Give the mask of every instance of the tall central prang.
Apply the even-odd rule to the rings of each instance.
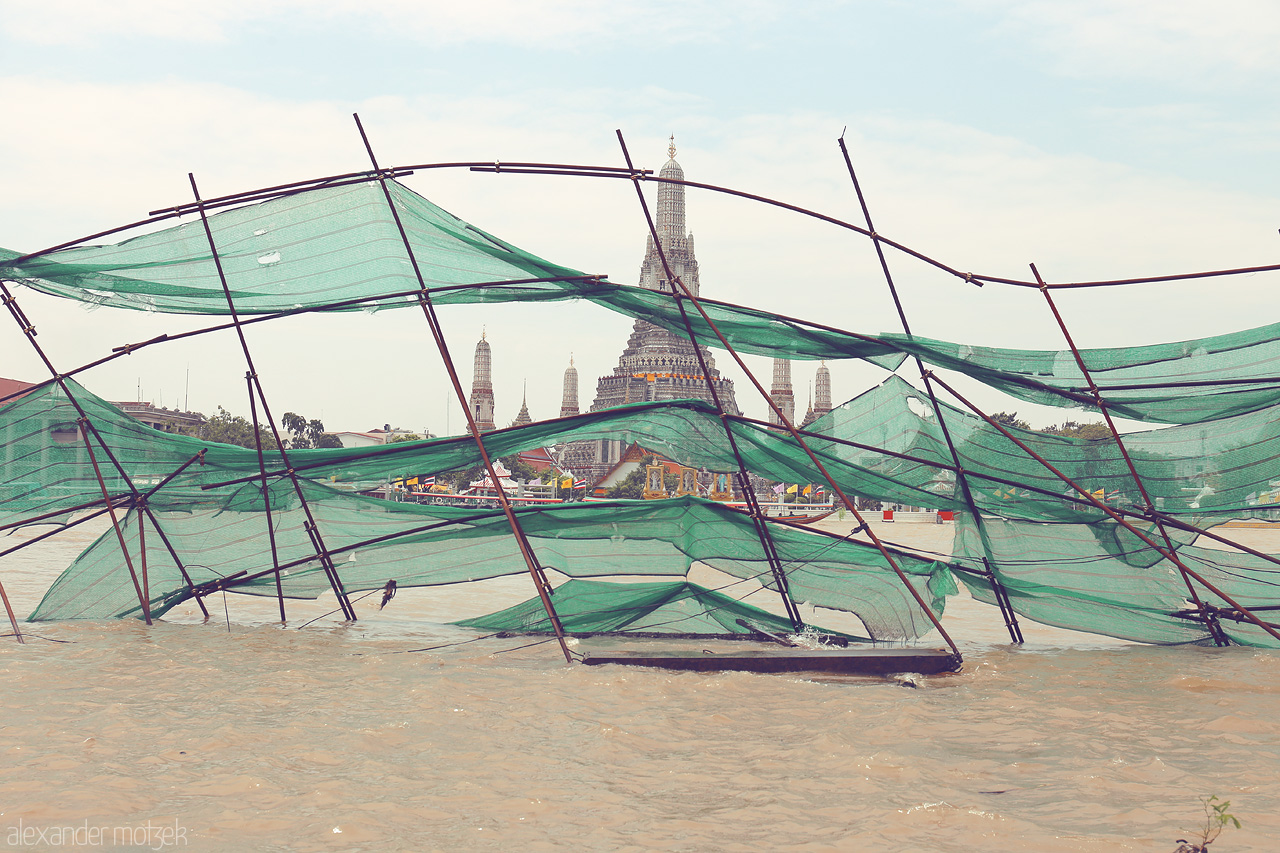
[[[636,320],[628,342],[612,374],[600,378],[591,412],[627,403],[688,398],[713,400],[699,362],[697,352],[688,338],[642,320]],[[693,235],[686,232],[685,189],[681,184],[661,183],[657,192],[656,231],[670,269],[694,295],[699,295],[700,289]],[[651,234],[646,239],[646,251],[640,270],[639,286],[662,293],[671,293],[671,288],[657,247]],[[732,381],[721,377],[709,350],[703,345],[702,354],[722,405],[732,414],[738,414]],[[658,176],[663,179],[684,180],[684,172],[675,159],[675,146],[672,138],[668,160]]]
[[[700,364],[694,344],[686,337],[643,320],[636,320],[627,344],[612,374],[599,378],[591,412],[629,403],[691,398],[712,401],[712,395]],[[700,287],[693,235],[686,231],[685,189],[682,184],[660,183],[657,196],[656,232],[671,271],[694,295],[699,295]],[[576,443],[566,462],[594,478],[601,477],[621,457],[623,442],[600,440]],[[640,271],[639,286],[670,295],[671,288],[659,251],[651,233],[646,239],[646,250]],[[732,380],[721,377],[708,348],[701,346],[702,355],[722,406],[731,414],[738,414]],[[684,171],[675,159],[676,150],[672,136],[668,160],[659,173],[659,178],[684,181]]]

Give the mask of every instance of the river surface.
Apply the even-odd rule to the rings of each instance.
[[[528,578],[512,578],[470,587],[403,592],[382,612],[373,597],[360,601],[354,626],[322,618],[335,602],[289,602],[290,626],[271,624],[274,602],[230,596],[207,623],[187,604],[150,628],[135,622],[40,624],[25,645],[0,642],[0,849],[68,849],[557,851],[562,850],[1171,851],[1204,817],[1199,798],[1216,794],[1243,823],[1212,846],[1215,852],[1280,850],[1280,654],[1240,648],[1151,648],[1024,623],[1025,647],[1010,647],[996,611],[967,599],[952,599],[943,622],[966,656],[963,673],[923,680],[917,689],[890,680],[738,674],[700,674],[566,664],[556,645],[495,638],[421,651],[477,636],[440,623],[495,610],[531,596]],[[91,535],[75,530],[0,560],[0,578],[22,616]],[[941,552],[949,547],[950,525],[879,525],[886,538]],[[1280,533],[1234,530],[1271,551],[1280,551]],[[825,611],[817,621],[832,628],[856,627]],[[584,639],[577,651],[619,645]]]

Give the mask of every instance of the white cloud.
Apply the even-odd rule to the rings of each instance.
[[[1268,0],[1220,0],[1211,4],[1194,0],[972,0],[959,0],[962,4],[998,15],[1000,22],[997,32],[1003,39],[1025,41],[1050,57],[1057,72],[1070,77],[1101,78],[1112,76],[1173,81],[1207,91],[1226,82],[1246,83],[1259,74],[1273,75],[1280,67],[1280,56],[1274,48],[1280,33],[1280,7]]]
[[[621,126],[640,165],[659,167],[672,130],[688,177],[769,195],[858,222],[859,212],[834,140],[843,126],[879,230],[959,268],[1024,278],[1033,260],[1052,281],[1154,274],[1271,262],[1280,202],[1078,156],[1050,154],[1019,141],[960,126],[895,117],[771,112],[724,121],[707,118],[699,100],[654,90],[514,94],[509,98],[289,102],[227,87],[170,81],[124,86],[0,77],[0,97],[28,129],[0,137],[0,245],[27,251],[140,217],[148,210],[189,199],[186,171],[194,171],[207,195],[365,167],[364,153],[349,116],[359,109],[383,163],[519,159],[616,164],[621,161],[612,129]],[[898,326],[867,241],[830,226],[723,196],[691,191],[688,206],[706,294],[873,333]],[[309,318],[250,333],[274,408],[325,418],[330,427],[361,429],[387,422],[442,431],[447,390],[420,316],[405,311],[329,319]],[[633,282],[643,252],[645,228],[629,183],[434,170],[409,178],[410,185],[467,220],[551,260]],[[534,416],[555,414],[568,352],[575,352],[587,405],[597,376],[611,371],[630,323],[589,305],[451,308],[443,319],[465,383],[473,344],[485,325],[494,348],[499,420],[514,418],[525,377]],[[1147,342],[1221,332],[1271,321],[1257,311],[1274,279],[1074,293],[1062,305],[1083,346]],[[1060,338],[1036,292],[972,288],[898,256],[891,261],[916,333],[979,343],[1057,348]],[[173,403],[192,365],[192,405],[243,410],[243,375],[233,338],[140,353],[89,376],[89,385],[107,396],[132,397],[140,376],[150,395]],[[188,324],[187,319],[84,310],[25,294],[22,298],[58,366],[83,363],[122,343]],[[836,396],[853,396],[875,373],[840,364],[836,369]],[[0,362],[29,364],[24,341],[0,332]],[[756,415],[763,409],[740,382],[739,400]],[[797,368],[795,380],[801,392],[812,370]]]
[[[227,40],[242,26],[271,24],[288,29],[305,20],[339,25],[353,33],[389,31],[430,44],[476,42],[570,49],[592,39],[607,38],[616,42],[685,43],[717,41],[730,30],[759,28],[795,9],[777,0],[748,0],[690,3],[673,0],[640,0],[624,3],[606,3],[595,0],[473,0],[464,4],[448,0],[382,0],[374,5],[363,0],[224,0],[208,3],[175,3],[168,0],[121,0],[108,4],[85,0],[0,0],[0,28],[17,38],[41,44],[77,44],[129,36],[200,42]],[[831,3],[805,4],[821,7]]]

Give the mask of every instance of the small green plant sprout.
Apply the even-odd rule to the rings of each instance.
[[[1231,805],[1229,801],[1221,801],[1214,795],[1207,798],[1200,798],[1205,814],[1203,827],[1196,830],[1198,840],[1177,839],[1178,846],[1173,853],[1206,853],[1209,847],[1229,825],[1239,829],[1241,825],[1240,821],[1228,811]]]

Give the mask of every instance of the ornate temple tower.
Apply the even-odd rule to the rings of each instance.
[[[700,295],[697,263],[694,253],[694,236],[686,231],[685,188],[680,184],[659,183],[655,222],[660,243],[671,270],[696,296]],[[646,237],[646,252],[641,268],[639,286],[666,293],[670,292],[665,271],[652,236]],[[674,136],[668,149],[669,159],[658,174],[660,178],[684,181],[683,170],[675,159]]]
[[[522,400],[522,405],[518,414],[511,425],[512,427],[525,425],[533,422],[527,407],[527,381],[526,379]]]
[[[473,368],[473,384],[469,400],[472,415],[480,431],[490,431],[495,429],[494,414],[494,398],[491,374],[491,349],[482,331],[482,337],[476,347]]]
[[[810,385],[809,394],[809,401],[807,410],[804,417],[799,425],[800,429],[807,429],[819,416],[815,411],[813,400],[813,392],[812,385]]]
[[[627,344],[612,375],[599,378],[592,411],[633,402],[688,398],[712,400],[698,360],[698,352],[687,338],[642,320],[637,320]],[[659,241],[671,270],[696,296],[699,292],[698,266],[694,253],[693,236],[686,233],[684,186],[661,183],[658,192],[656,227]],[[646,240],[646,251],[640,272],[640,286],[663,293],[671,291],[657,246],[651,235]],[[721,378],[707,347],[700,347],[720,401],[731,414],[738,413],[731,380]],[[659,173],[662,178],[684,180],[684,173],[675,158],[674,140],[668,150],[670,158]]]
[[[692,398],[712,401],[712,396],[698,359],[698,351],[688,338],[642,320],[636,320],[627,343],[612,374],[599,378],[591,412],[628,403]],[[685,191],[683,185],[662,183],[658,190],[656,213],[657,245],[651,235],[646,238],[646,252],[640,269],[639,286],[668,294],[671,289],[658,249],[660,245],[673,274],[695,295],[699,295],[700,288],[693,236],[686,232]],[[594,441],[593,459],[588,476],[592,479],[600,478],[620,458],[623,442],[608,440]],[[721,377],[709,350],[703,345],[701,352],[721,404],[730,414],[738,414],[732,381]],[[662,179],[684,180],[684,172],[675,159],[676,150],[672,136],[668,160],[659,173]]]
[[[788,422],[795,424],[795,403],[791,380],[791,366],[789,360],[776,358],[773,361],[773,375],[770,396],[773,402],[784,414]],[[770,408],[769,417],[770,422],[778,425],[782,425],[775,412]]]
[[[579,415],[578,396],[578,376],[571,354],[570,364],[564,374],[562,400],[560,411],[560,418]]]
[[[832,407],[831,379],[830,372],[823,361],[818,368],[815,383],[815,389],[814,410],[816,415],[820,416],[830,411]]]

